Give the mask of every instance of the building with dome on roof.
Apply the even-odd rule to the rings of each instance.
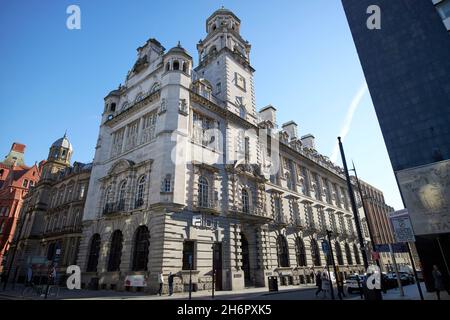
[[[47,160],[42,165],[42,175],[40,180],[24,199],[17,230],[11,248],[16,251],[12,262],[12,256],[7,260],[7,265],[10,269],[10,280],[23,282],[28,266],[32,266],[34,271],[35,283],[41,283],[47,279],[48,265],[55,265],[61,284],[64,284],[66,266],[76,264],[79,245],[81,237],[82,216],[92,165],[77,162],[71,163],[73,148],[66,134],[51,145]]]
[[[290,121],[278,129],[275,108],[271,105],[256,111],[253,75],[255,71],[250,62],[251,44],[240,35],[241,20],[229,10],[222,8],[213,13],[206,21],[206,37],[197,44],[198,62],[195,68],[192,56],[179,43],[168,51],[154,38],[137,49],[138,57],[128,73],[124,84],[106,96],[83,216],[83,232],[77,263],[82,269],[82,287],[122,290],[128,289],[155,292],[158,288],[158,274],[176,274],[174,290],[188,291],[190,272],[195,290],[210,290],[214,284],[216,290],[238,290],[246,287],[267,286],[269,276],[278,277],[280,285],[313,283],[313,272],[323,270],[329,260],[321,249],[327,229],[332,231],[332,246],[339,269],[344,275],[363,271],[361,256],[364,252],[357,242],[354,217],[350,210],[346,181],[342,170],[316,151],[313,134],[299,136],[297,123]]]

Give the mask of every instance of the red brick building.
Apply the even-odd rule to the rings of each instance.
[[[28,190],[34,186],[39,180],[41,174],[42,162],[39,166],[35,164],[31,167],[26,166],[24,162],[25,145],[18,143],[13,143],[10,152],[0,164],[0,263],[1,261],[0,272],[3,268],[4,257],[10,245],[13,238],[23,201],[24,196],[27,194]]]

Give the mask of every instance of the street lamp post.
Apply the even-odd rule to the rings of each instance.
[[[364,251],[363,258],[364,266],[367,271],[368,268],[368,262],[367,251],[364,245],[364,241],[363,239],[357,211],[355,197],[350,179],[348,168],[343,147],[341,140],[341,137],[338,137],[339,146],[345,173],[349,195],[355,222],[355,226],[356,228],[360,246]]]
[[[353,171],[355,175],[356,180],[359,194],[361,199],[361,203],[363,208],[364,213],[367,219],[369,219],[365,204],[364,202],[362,190],[359,179],[358,178],[354,163],[352,161],[353,169],[350,169],[350,171]],[[370,241],[372,245],[372,251],[376,253],[376,249],[375,245],[371,228],[368,222],[368,230]],[[375,259],[377,265],[381,273],[381,268],[379,259]]]

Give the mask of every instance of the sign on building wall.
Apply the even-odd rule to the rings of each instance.
[[[432,164],[396,172],[397,177],[404,200],[410,216],[415,235],[421,235],[445,233],[450,232],[450,159]]]
[[[400,243],[407,242],[415,242],[414,231],[411,222],[407,208],[402,210],[393,212],[389,216],[391,224],[393,229],[395,240]]]
[[[125,281],[125,286],[130,287],[145,287],[147,284],[146,280],[144,275],[127,275]]]

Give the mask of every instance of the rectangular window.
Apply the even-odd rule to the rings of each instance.
[[[249,137],[245,137],[245,162],[248,163],[250,162],[250,141]]]
[[[216,94],[220,94],[222,90],[221,82],[218,82],[216,85]]]
[[[23,187],[26,188],[28,187],[28,181],[26,178],[23,182]]]
[[[215,121],[212,119],[193,111],[193,119],[192,138],[193,142],[205,146],[211,147],[211,143],[215,142],[213,148],[217,147],[218,139],[215,138],[215,129],[217,129],[215,125]]]
[[[125,145],[126,150],[128,150],[132,149],[137,146],[138,142],[138,134],[139,120],[132,122],[127,128],[127,130],[126,147]]]
[[[78,195],[79,193],[79,199],[83,199],[85,194],[85,189],[86,187],[83,183],[81,186],[80,184]]]
[[[154,111],[144,116],[143,121],[143,125],[142,127],[143,131],[141,137],[141,143],[151,142],[154,138],[155,140],[156,125],[157,115],[156,111]]]
[[[125,129],[123,128],[122,128],[113,133],[113,141],[111,155],[114,156],[118,155],[122,153],[123,142]]]
[[[195,270],[196,267],[195,262],[195,242],[193,241],[184,241],[183,246],[183,263],[182,270]]]

